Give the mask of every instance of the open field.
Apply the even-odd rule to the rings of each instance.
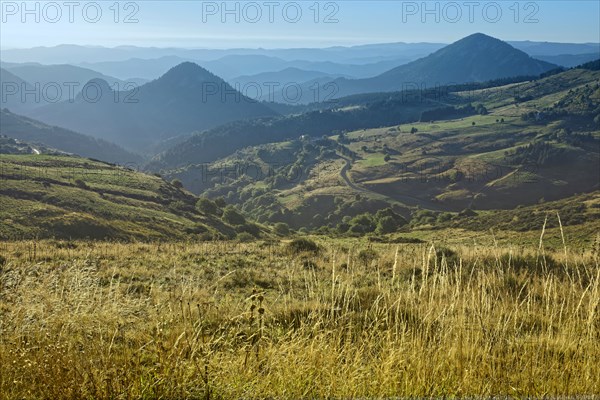
[[[46,399],[305,398],[327,398],[506,395],[521,397],[597,395],[600,384],[600,317],[600,276],[598,245],[544,251],[544,246],[453,244],[450,249],[439,244],[369,244],[363,239],[317,239],[318,250],[303,242],[231,242],[127,244],[84,241],[1,242],[0,249],[0,398],[4,399]]]

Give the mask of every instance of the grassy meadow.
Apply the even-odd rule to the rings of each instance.
[[[0,399],[154,399],[464,397],[510,396],[515,398],[598,395],[600,384],[600,317],[600,276],[598,247],[545,249],[543,245],[453,245],[447,248],[438,243],[402,244],[369,243],[364,239],[321,239],[295,241],[134,243],[47,240],[0,242]]]

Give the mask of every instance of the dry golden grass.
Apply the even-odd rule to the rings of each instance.
[[[43,399],[322,398],[458,396],[595,396],[600,389],[600,320],[598,316],[600,297],[598,254],[587,252],[547,254],[537,248],[528,253],[508,248],[456,248],[457,254],[429,245],[374,245],[371,252],[358,253],[368,246],[363,242],[322,242],[320,254],[291,254],[283,243],[129,244],[45,241],[0,243],[0,252],[6,259],[0,271],[0,399]]]

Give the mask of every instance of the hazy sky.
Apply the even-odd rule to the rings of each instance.
[[[5,49],[68,44],[112,46],[125,45],[202,48],[261,47],[318,47],[388,42],[434,42],[449,43],[474,32],[481,32],[506,40],[524,40],[570,42],[600,42],[600,2],[595,0],[587,1],[472,1],[411,2],[403,1],[271,1],[210,2],[193,0],[181,1],[73,1],[69,0],[25,2],[1,0],[0,46]]]

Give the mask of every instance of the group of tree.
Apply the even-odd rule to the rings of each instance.
[[[366,213],[360,214],[352,218],[344,218],[343,222],[337,226],[338,232],[342,233],[359,234],[373,233],[384,234],[396,232],[408,223],[405,218],[395,212],[390,208],[386,208],[373,213]]]
[[[563,150],[545,141],[537,141],[524,146],[519,147],[513,151],[505,154],[505,160],[514,165],[534,165],[541,166],[549,164],[560,159]]]
[[[458,119],[478,114],[481,115],[487,115],[489,110],[482,104],[474,106],[470,103],[463,106],[446,106],[430,110],[426,110],[421,113],[420,122],[427,122],[439,120]]]

